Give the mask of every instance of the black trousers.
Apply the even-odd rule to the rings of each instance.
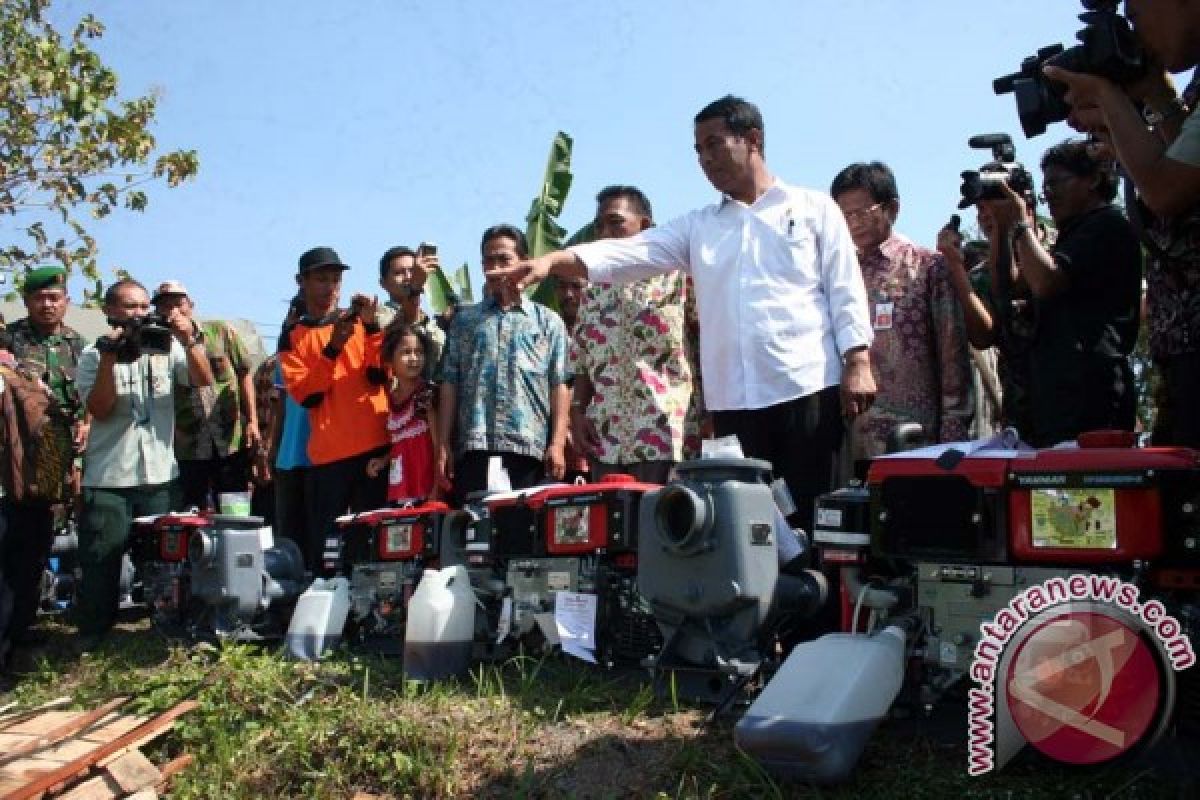
[[[3,583],[12,599],[7,631],[0,625],[0,638],[19,640],[35,620],[41,596],[41,584],[54,536],[54,514],[50,505],[30,504],[18,504],[4,501],[2,514],[7,524],[7,532],[2,538],[2,560],[0,568],[3,572]],[[0,597],[0,604],[4,604],[4,599]]]
[[[1158,408],[1152,438],[1155,445],[1169,445],[1200,448],[1200,353],[1187,353],[1155,361],[1162,382],[1157,396]]]
[[[716,436],[737,435],[745,456],[770,461],[775,475],[784,478],[798,511],[787,519],[791,525],[809,531],[813,529],[814,503],[816,497],[834,488],[836,460],[844,430],[840,401],[840,387],[832,386],[810,395],[762,409],[712,412]]]
[[[486,451],[468,451],[458,459],[455,466],[454,487],[454,498],[456,503],[461,504],[469,494],[487,489],[488,466],[491,457],[499,456],[506,471],[507,471],[512,489],[523,489],[538,485],[545,479],[545,464],[541,459],[524,455]]]
[[[319,575],[326,573],[321,564],[325,538],[336,533],[336,518],[350,511],[357,512],[381,508],[386,505],[387,471],[383,469],[376,478],[368,478],[366,471],[367,462],[379,453],[372,451],[357,456],[307,468],[305,479],[305,496],[308,509],[308,521],[304,551],[306,567]]]
[[[210,492],[212,501],[211,507],[217,508],[217,493],[246,491],[249,483],[249,451],[242,450],[225,457],[217,457],[201,460],[178,460],[180,474],[179,483],[184,508],[195,507],[202,510],[210,506]]]
[[[310,467],[299,467],[292,469],[278,469],[273,474],[274,520],[272,524],[275,537],[292,538],[304,553],[308,546],[308,519],[309,507],[307,499],[307,474]]]

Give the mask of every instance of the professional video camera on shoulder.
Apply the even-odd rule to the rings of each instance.
[[[969,208],[983,199],[996,199],[1002,197],[1001,185],[1007,183],[1014,191],[1023,196],[1033,193],[1033,178],[1024,166],[1016,161],[1014,145],[1010,136],[1004,133],[991,133],[973,136],[968,141],[968,146],[974,149],[992,150],[993,160],[984,164],[977,170],[962,171],[961,199],[958,205],[960,209]]]
[[[115,352],[132,359],[144,354],[152,355],[170,353],[173,334],[164,317],[157,313],[151,313],[144,316],[137,316],[123,319],[111,318],[106,319],[109,325],[122,331],[118,338],[102,337],[95,343],[100,352]]]
[[[1014,93],[1022,128],[1028,138],[1040,135],[1050,124],[1067,119],[1070,110],[1064,99],[1066,85],[1047,79],[1043,72],[1044,66],[1053,65],[1074,72],[1097,75],[1119,84],[1128,83],[1144,76],[1148,69],[1146,54],[1133,31],[1128,20],[1117,12],[1118,0],[1081,0],[1086,12],[1079,16],[1086,26],[1075,35],[1080,44],[1067,48],[1060,44],[1043,47],[1022,62],[1019,71],[996,79],[992,85],[996,94]]]

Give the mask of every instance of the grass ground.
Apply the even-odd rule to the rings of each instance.
[[[850,784],[826,789],[774,781],[733,746],[732,720],[706,726],[706,711],[657,699],[641,675],[605,673],[573,660],[522,658],[474,668],[469,679],[423,688],[405,682],[396,660],[340,652],[320,664],[289,662],[268,649],[245,646],[179,646],[157,636],[144,621],[124,625],[95,652],[80,655],[70,628],[44,622],[47,645],[18,654],[18,685],[0,700],[30,705],[67,694],[85,706],[119,695],[133,695],[137,710],[158,711],[188,697],[200,704],[157,744],[159,761],[184,751],[196,756],[195,765],[176,779],[171,796],[179,798],[348,798],[360,790],[388,797],[552,798],[789,798],[793,797],[1020,798],[1197,797],[1196,784],[1180,777],[1200,763],[1194,751],[1170,751],[1151,762],[1082,771],[1065,770],[1028,756],[991,777],[968,778],[959,722],[966,712],[951,707],[938,718],[888,722],[876,733]]]

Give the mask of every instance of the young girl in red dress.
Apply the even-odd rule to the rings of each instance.
[[[390,409],[387,426],[391,444],[390,454],[369,460],[366,471],[369,477],[376,477],[384,467],[388,469],[388,501],[393,503],[420,502],[437,499],[441,488],[435,478],[435,460],[437,427],[433,385],[421,377],[431,349],[428,337],[416,327],[404,323],[388,327],[382,346],[382,360],[390,375],[389,398]]]

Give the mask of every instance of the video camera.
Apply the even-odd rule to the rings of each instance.
[[[968,146],[974,149],[991,149],[993,160],[984,164],[977,170],[962,171],[961,199],[957,208],[965,209],[976,204],[982,199],[995,199],[1003,196],[1000,186],[1005,182],[1016,192],[1023,196],[1033,191],[1033,179],[1028,170],[1015,159],[1015,149],[1011,137],[1004,133],[974,135],[968,141]]]
[[[107,318],[108,325],[123,330],[123,336],[117,341],[109,340],[108,348],[114,351],[119,350],[131,357],[135,357],[145,354],[166,354],[170,351],[173,334],[164,317],[157,313],[151,313],[144,316],[123,319]],[[102,342],[108,337],[103,337],[96,345],[101,350],[106,349]]]
[[[1063,84],[1049,80],[1043,73],[1043,67],[1050,65],[1074,72],[1096,75],[1120,84],[1135,80],[1146,74],[1148,68],[1146,55],[1127,19],[1117,12],[1118,0],[1081,0],[1086,12],[1079,17],[1086,26],[1075,34],[1080,43],[1067,49],[1060,44],[1044,47],[1022,61],[1019,71],[996,79],[992,86],[996,94],[1014,93],[1023,131],[1029,139],[1046,131],[1047,125],[1067,119],[1069,109],[1064,99],[1066,88]]]

